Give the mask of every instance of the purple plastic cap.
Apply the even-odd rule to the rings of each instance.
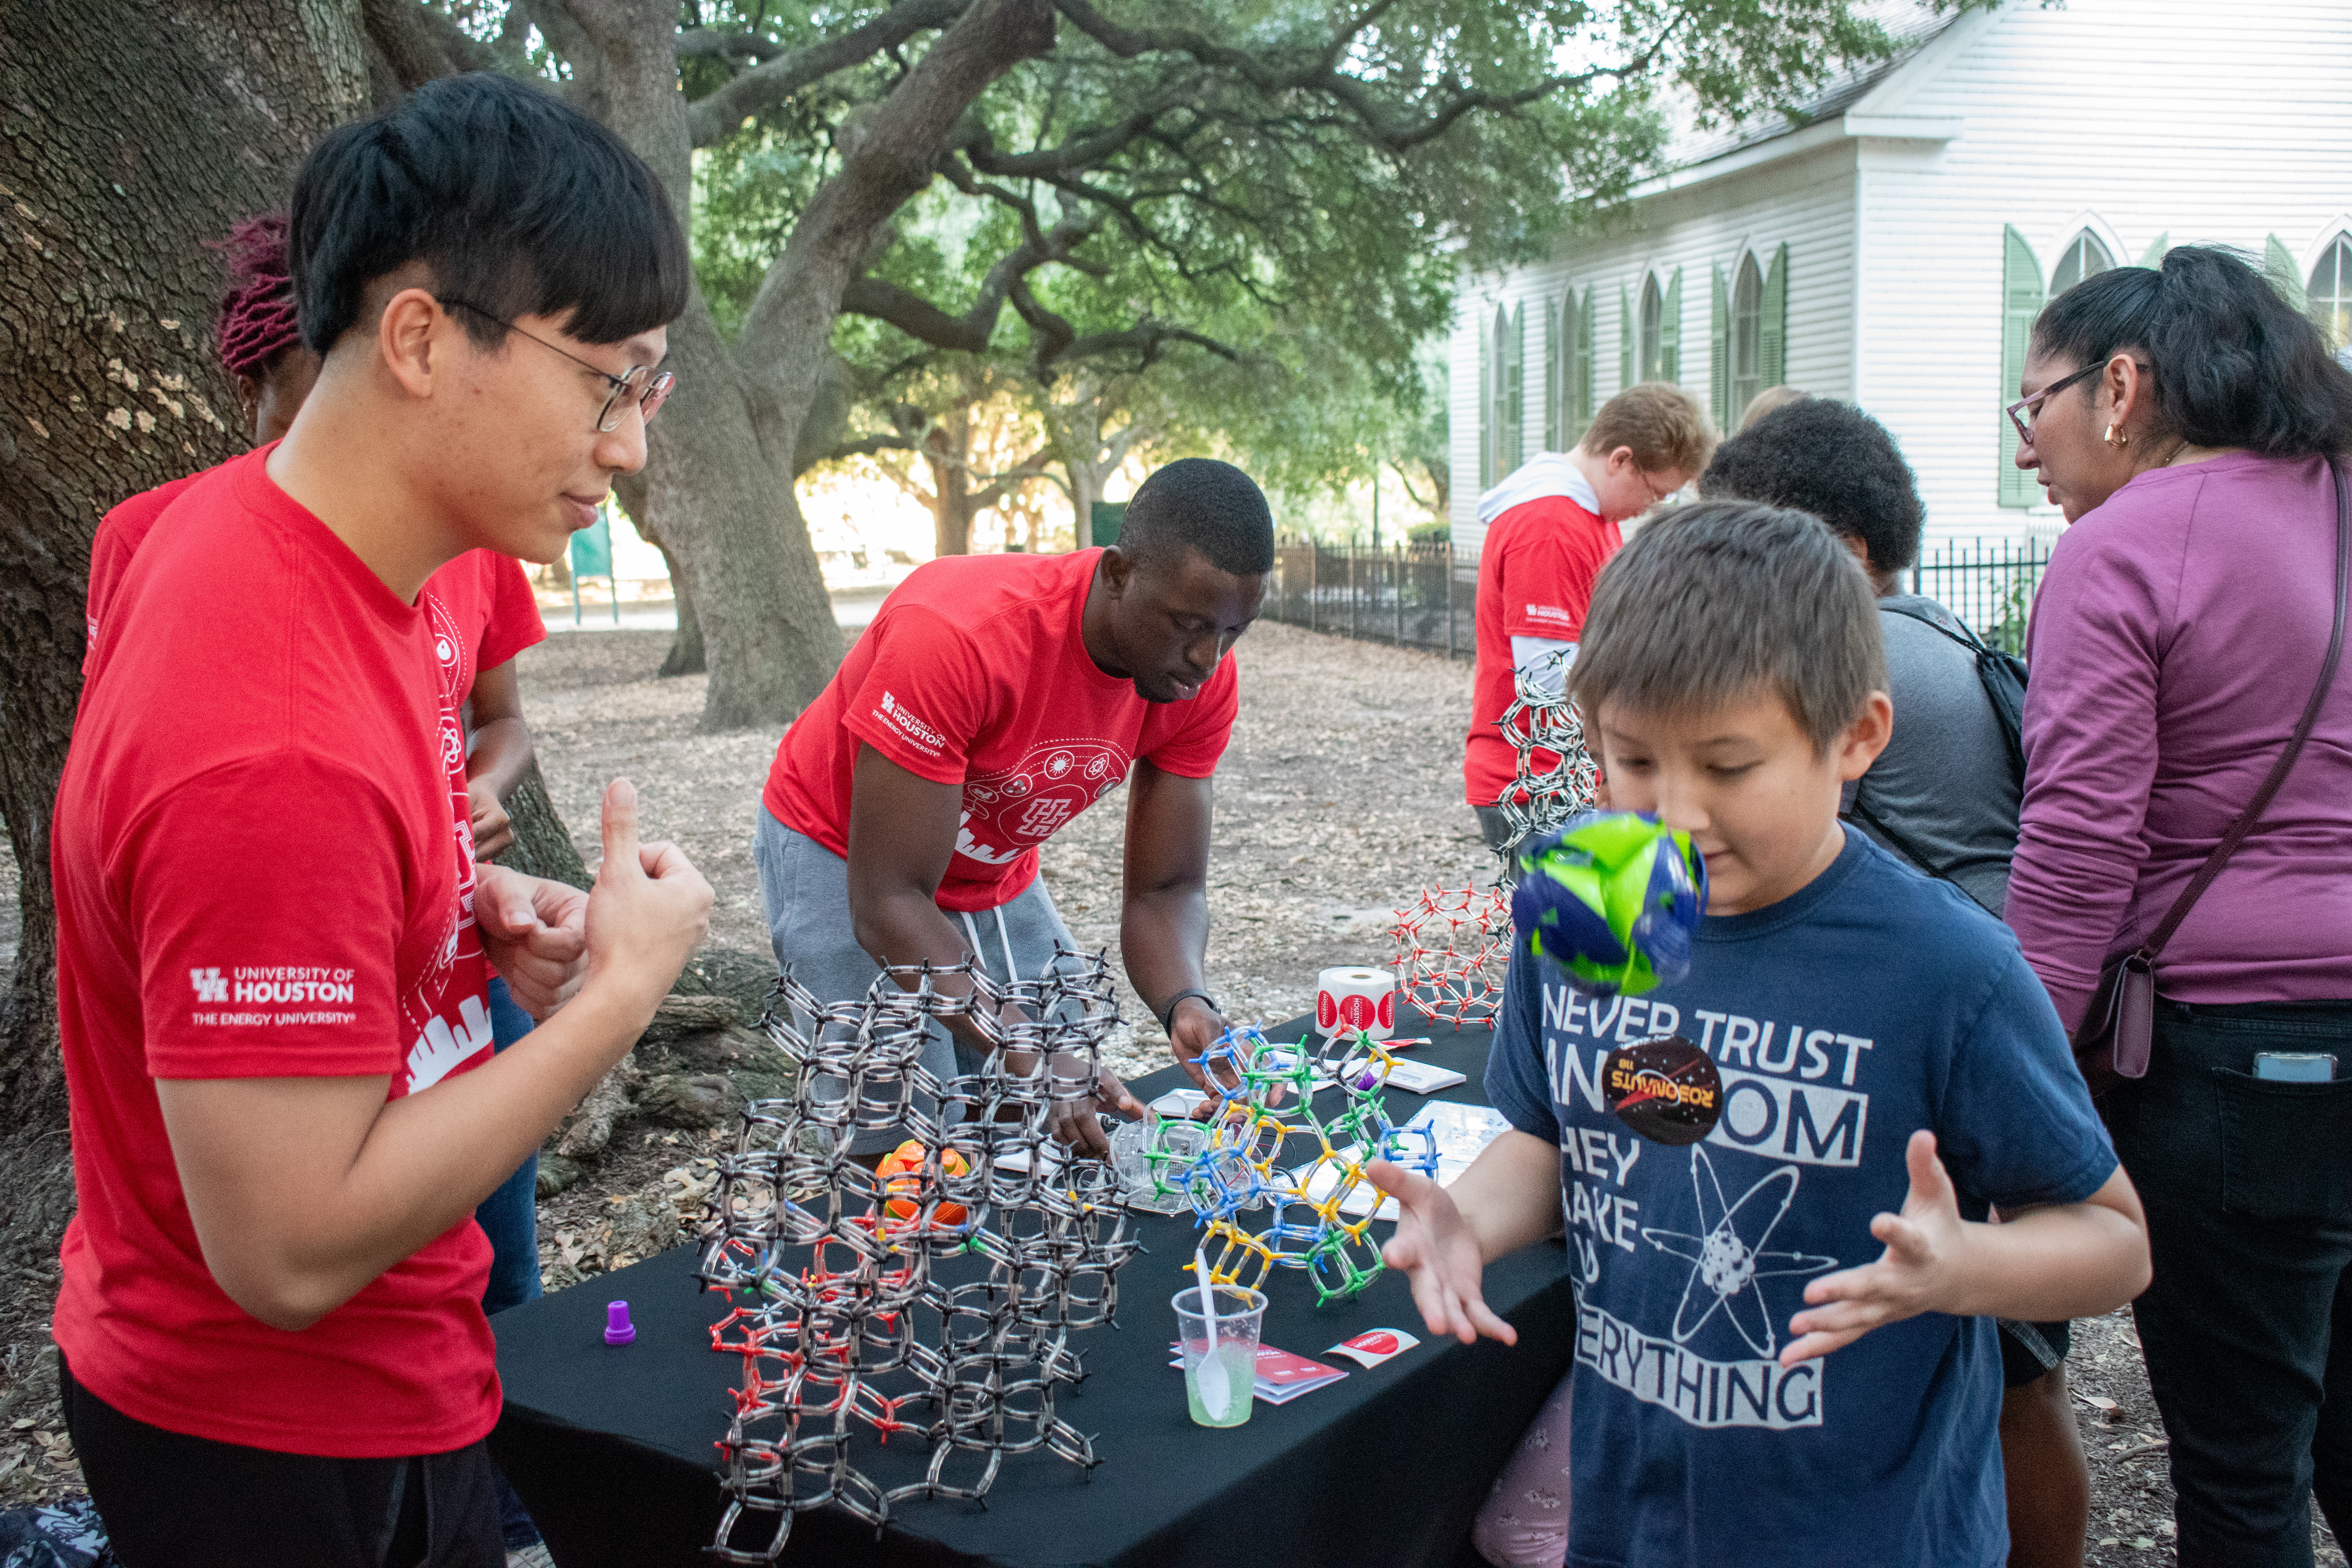
[[[630,1321],[627,1300],[617,1300],[607,1303],[607,1324],[604,1331],[604,1342],[608,1345],[621,1345],[632,1342],[636,1336],[636,1331]]]

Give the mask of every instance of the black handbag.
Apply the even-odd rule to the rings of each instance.
[[[2155,964],[2164,947],[2261,817],[2303,749],[2335,677],[2345,637],[2347,595],[2352,582],[2352,501],[2341,467],[2330,459],[2337,506],[2334,630],[2320,676],[2290,741],[2251,802],[2231,823],[2218,845],[2146,941],[2106,964],[2074,1044],[2075,1060],[2095,1097],[2125,1080],[2143,1079],[2149,1068],[2157,994]]]

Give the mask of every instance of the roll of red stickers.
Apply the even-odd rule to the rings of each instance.
[[[1393,1036],[1395,1020],[1395,980],[1386,970],[1359,967],[1325,968],[1319,974],[1316,1011],[1318,1031],[1328,1037],[1362,1032],[1378,1040]]]

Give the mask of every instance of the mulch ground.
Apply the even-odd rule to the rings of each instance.
[[[1459,789],[1470,680],[1468,664],[1262,623],[1241,645],[1242,710],[1220,775],[1210,892],[1213,929],[1208,986],[1234,1020],[1281,1020],[1308,1010],[1319,968],[1388,960],[1392,911],[1425,889],[1482,885],[1493,874]],[[561,634],[520,656],[521,688],[551,793],[591,864],[598,858],[596,798],[606,780],[625,773],[638,784],[647,836],[675,838],[710,880],[717,894],[710,948],[699,964],[719,990],[770,967],[751,836],[781,727],[713,735],[698,733],[703,679],[655,679],[668,634],[622,630]],[[577,1162],[577,1180],[541,1205],[541,1253],[550,1289],[562,1288],[684,1238],[708,1184],[710,1152],[724,1131],[681,1116],[625,1119],[599,1155]],[[2161,1564],[2174,1562],[2162,1436],[2126,1310],[2078,1324],[2069,1370],[2094,1479],[2091,1563]],[[0,1508],[76,1489],[79,1477],[39,1374],[47,1302],[22,1302],[1,1317],[0,1376]],[[1083,943],[1117,950],[1123,791],[1066,826],[1045,849],[1044,874],[1063,916]],[[639,1051],[648,1074],[751,1079],[763,1068],[755,1041],[740,1034]],[[1123,1024],[1112,1041],[1112,1065],[1139,1074],[1167,1063],[1166,1041],[1120,976]],[[12,939],[14,865],[0,855],[0,946]],[[2322,1563],[2346,1563],[2323,1526],[2314,1523]]]

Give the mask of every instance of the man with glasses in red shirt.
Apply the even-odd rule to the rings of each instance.
[[[290,247],[303,341],[322,357],[318,379],[284,440],[207,472],[173,497],[106,596],[53,826],[60,1024],[80,1207],[65,1237],[54,1327],[68,1431],[123,1563],[331,1564],[395,1562],[496,1568],[504,1558],[484,1440],[501,1404],[482,1296],[491,1253],[472,1212],[635,1039],[707,926],[709,889],[672,846],[638,843],[635,792],[617,781],[604,797],[605,858],[591,896],[487,865],[467,897],[468,806],[443,729],[444,665],[426,580],[470,550],[553,560],[621,474],[641,468],[667,332],[689,288],[685,241],[652,174],[605,129],[532,87],[487,74],[434,81],[384,117],[332,132],[308,159],[293,196]],[[493,1061],[485,961],[543,1025]]]

